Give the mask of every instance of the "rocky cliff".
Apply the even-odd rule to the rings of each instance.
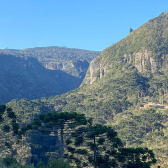
[[[168,13],[165,13],[154,19],[152,19],[148,22],[132,32],[128,36],[117,43],[106,49],[101,53],[99,57],[94,59],[90,64],[85,78],[81,86],[89,83],[91,84],[103,76],[110,71],[120,70],[125,67],[131,66],[140,73],[144,75],[148,73],[153,73],[159,70],[162,70],[162,67],[167,57],[168,51],[168,37],[167,33],[168,21]]]

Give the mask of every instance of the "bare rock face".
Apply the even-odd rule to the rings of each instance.
[[[103,58],[103,53],[101,54],[102,58],[101,56],[100,70],[100,78],[102,78],[109,70],[112,66],[112,63],[107,62],[105,58],[104,56]]]
[[[147,71],[147,70],[153,73],[162,67],[159,66],[161,65],[157,59],[156,61],[153,57],[153,53],[150,51],[146,49],[145,51],[129,54],[124,54],[123,57],[123,63],[125,64],[129,64],[135,66],[135,67],[139,73],[142,73]],[[113,61],[109,62],[108,63],[104,56],[103,58],[103,53],[100,53],[102,54],[98,57],[92,60],[89,67],[84,80],[83,79],[83,83],[80,85],[82,86],[85,84],[91,84],[95,82],[98,78],[102,78],[105,74],[111,70],[113,66]],[[162,58],[162,62],[165,60],[164,55]]]
[[[62,62],[52,62],[54,63],[49,62],[42,65],[47,69],[52,70],[59,70],[67,73],[68,74],[81,79],[83,80],[84,77],[89,66],[89,62],[85,60],[74,60],[70,61],[65,61],[61,63]]]
[[[96,82],[96,80],[99,76],[100,66],[99,68],[99,63],[98,59],[94,59],[91,64],[90,68],[88,69],[90,69],[90,73],[91,81],[90,80],[91,85],[95,80]]]
[[[147,50],[142,51],[144,52],[139,52],[127,55],[126,53],[123,57],[123,59],[124,63],[133,64],[134,64],[135,68],[139,71],[138,72],[142,73],[142,72],[147,70],[151,70],[152,73],[156,71],[157,69],[158,71],[159,65],[158,61],[157,61],[152,57],[152,55],[153,57],[152,52],[151,52]]]
[[[63,70],[64,69],[64,65],[61,63],[47,63],[49,64],[45,64],[44,66],[46,69],[55,70]]]
[[[156,71],[158,68],[158,62],[153,59],[152,57],[152,53],[150,51],[146,50],[144,52],[140,52],[132,54],[135,56],[135,66],[139,72],[143,72],[146,68],[147,69],[152,71],[152,73]]]
[[[99,76],[100,68],[99,62],[98,58],[96,58],[92,60],[89,67],[84,80],[84,84],[91,84],[95,81],[96,81]]]
[[[105,61],[107,60],[103,57],[103,53],[98,57],[97,57],[92,60],[88,69],[85,77],[82,84],[80,85],[82,86],[86,84],[90,84],[94,83],[97,79],[101,78],[109,71],[112,66],[112,63],[109,63]]]

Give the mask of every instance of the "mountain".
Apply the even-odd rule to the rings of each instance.
[[[158,164],[162,167],[168,167],[168,142],[168,114],[167,116],[168,111],[167,107],[168,103],[168,32],[168,13],[164,13],[157,17],[152,19],[137,29],[133,31],[126,37],[117,43],[105,49],[99,56],[92,60],[82,84],[78,89],[53,97],[30,101],[25,99],[19,100],[13,100],[7,104],[9,108],[10,106],[17,112],[20,122],[25,123],[29,123],[32,118],[32,114],[36,116],[41,113],[45,113],[55,111],[75,111],[86,114],[87,117],[93,117],[95,122],[113,126],[126,147],[147,147],[153,150],[158,160]]]
[[[1,104],[6,103],[12,100],[13,99],[20,99],[22,98],[35,99],[43,97],[48,97],[52,95],[54,96],[55,95],[60,94],[64,91],[62,89],[56,81],[50,76],[48,71],[39,63],[37,59],[33,58],[25,58],[15,57],[11,55],[2,55],[1,53],[0,58],[0,102]]]
[[[78,49],[62,47],[52,46],[50,47],[44,47],[28,48],[23,50],[9,49],[0,49],[0,53],[6,54],[10,54],[14,55],[18,57],[32,57],[37,58],[40,63],[45,67],[48,69],[53,70],[60,70],[65,72],[73,76],[75,76],[79,78],[83,78],[84,77],[89,64],[91,60],[92,60],[100,54],[100,52],[98,51],[93,51]]]
[[[103,77],[106,73],[111,71],[128,69],[129,66],[134,66],[133,68],[137,71],[144,76],[149,77],[149,74],[154,72],[161,71],[167,72],[167,68],[165,69],[167,62],[167,58],[168,50],[167,52],[168,41],[168,37],[167,30],[168,32],[167,24],[168,26],[167,19],[167,13],[165,13],[156,18],[151,20],[139,28],[130,33],[127,37],[123,39],[119,42],[104,50],[99,57],[95,59],[91,62],[90,66],[86,75],[85,82],[83,83],[93,83],[97,79]]]
[[[44,97],[48,97],[58,95],[74,89],[79,87],[82,82],[89,65],[89,61],[95,57],[99,54],[99,52],[89,51],[85,50],[73,49],[62,47],[45,47],[43,48],[36,48],[21,50],[16,50],[10,49],[0,50],[0,95],[0,104],[4,104],[14,99],[19,99],[23,98],[32,99],[38,99]]]

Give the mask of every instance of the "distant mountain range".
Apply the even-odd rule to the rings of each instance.
[[[85,73],[87,69],[84,64],[84,69],[83,68],[81,64],[81,60],[85,64],[88,63],[100,54],[100,52],[98,51],[92,51],[80,49],[69,48],[63,47],[52,46],[50,47],[44,47],[28,48],[23,50],[9,49],[0,49],[0,53],[5,54],[10,54],[19,57],[30,57],[37,58],[40,63],[45,67],[48,69],[55,70],[60,70],[65,72],[71,75],[75,76],[80,77],[80,78],[85,76]],[[80,59],[80,63],[78,62]]]
[[[21,50],[10,50],[6,49],[4,50],[0,50],[0,104],[5,104],[13,99],[19,99],[23,98],[32,99],[38,99],[42,97],[48,97],[58,95],[74,89],[80,86],[87,70],[89,63],[94,57],[98,56],[100,52],[89,51],[85,50],[74,49],[59,47],[49,47],[45,48],[36,48]]]

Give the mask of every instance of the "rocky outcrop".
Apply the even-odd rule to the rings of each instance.
[[[55,70],[64,70],[65,69],[63,64],[61,63],[47,63],[43,65],[46,69]]]
[[[77,77],[83,80],[84,77],[89,66],[89,62],[85,60],[77,60],[73,61],[66,61],[62,63],[58,62],[50,63],[52,62],[46,63],[43,65],[46,69],[53,70],[59,70],[65,72],[70,75],[75,76],[73,77]]]
[[[158,62],[153,59],[155,58],[152,58],[152,52],[151,52],[147,50],[143,51],[145,52],[140,52],[132,54],[135,56],[135,66],[139,72],[143,72],[145,70],[151,70],[152,74],[154,72],[158,69]]]
[[[152,52],[148,51],[149,50],[144,50],[143,52],[139,52],[127,55],[126,53],[123,57],[124,64],[128,63],[129,64],[134,64],[135,67],[140,73],[147,70],[151,70],[152,73],[156,71],[157,69],[158,71],[159,65],[158,61],[155,60],[152,56],[153,56]]]
[[[123,57],[123,63],[135,66],[136,70],[141,73],[146,72],[147,70],[153,73],[159,69],[161,68],[160,65],[159,61],[155,60],[153,57],[153,53],[147,50],[143,50],[145,51],[129,54],[124,54]],[[85,84],[90,84],[94,83],[97,79],[102,77],[113,68],[113,62],[107,62],[107,61],[103,56],[103,52],[100,56],[91,61],[90,65],[87,72],[84,80],[81,86]],[[165,58],[163,56],[162,58],[162,62],[163,62]]]
[[[89,67],[84,80],[83,84],[91,84],[95,81],[100,77],[100,67],[98,58],[96,58],[92,60]]]

